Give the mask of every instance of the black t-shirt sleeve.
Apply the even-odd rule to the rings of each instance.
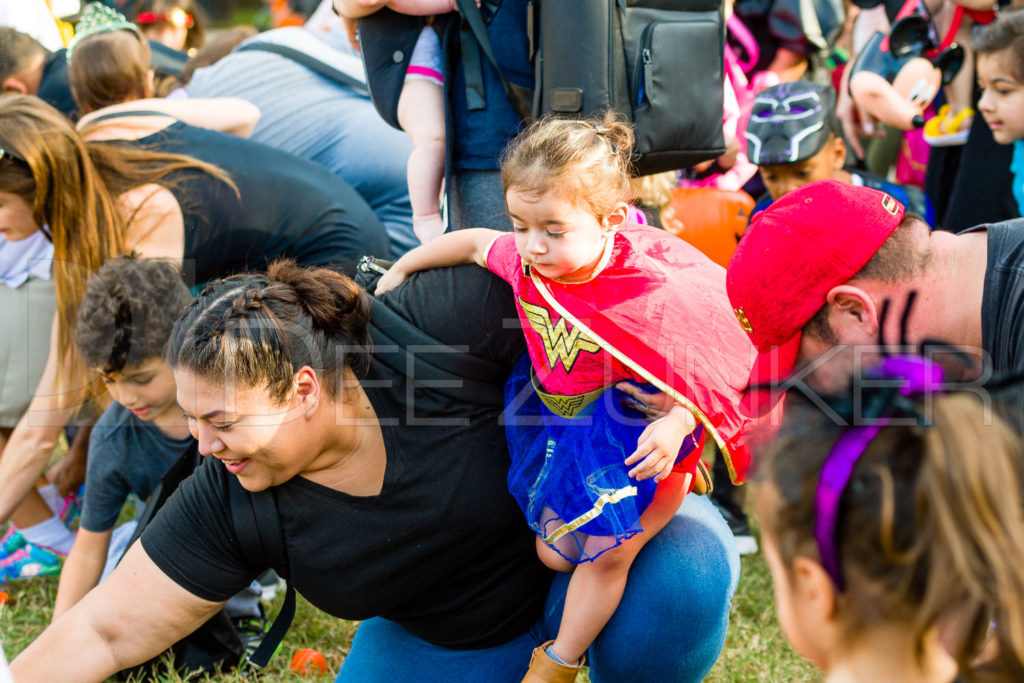
[[[518,319],[512,289],[506,282],[487,270],[476,265],[464,265],[418,272],[401,286],[381,296],[380,300],[415,326],[444,344],[466,347],[470,354],[511,367],[526,350],[525,341]]]
[[[209,601],[224,601],[246,587],[265,567],[253,567],[246,562],[236,540],[231,520],[226,476],[230,476],[219,462],[208,457],[198,469],[178,487],[142,533],[141,542],[148,555],[167,576],[194,595]]]

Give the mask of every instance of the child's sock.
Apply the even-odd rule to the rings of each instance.
[[[579,661],[574,662],[570,663],[565,661],[561,658],[554,652],[553,648],[549,646],[545,651],[546,654],[549,658],[558,663],[565,666],[575,666],[579,664]]]
[[[54,515],[59,515],[63,508],[64,502],[54,484],[47,484],[36,489],[48,507],[50,508]]]
[[[21,534],[28,542],[57,552],[63,555],[67,555],[74,543],[74,535],[64,526],[59,517],[54,516],[47,520],[32,526],[20,529]]]

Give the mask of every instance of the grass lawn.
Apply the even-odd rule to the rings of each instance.
[[[775,620],[771,580],[767,567],[760,556],[743,557],[743,569],[737,593],[733,602],[730,628],[724,651],[708,677],[708,681],[805,681],[820,678],[812,667],[798,656],[786,642]],[[335,619],[313,608],[300,598],[295,620],[282,645],[282,650],[272,659],[261,681],[296,681],[300,679],[287,671],[290,658],[298,648],[314,647],[323,652],[332,671],[336,673],[346,655],[356,624]],[[48,624],[57,584],[56,577],[14,584],[5,587],[10,597],[0,613],[0,638],[7,653],[11,658],[24,648]],[[235,673],[189,679],[195,681],[217,681],[240,683],[253,680]],[[160,681],[175,683],[183,680],[172,673],[161,677]]]

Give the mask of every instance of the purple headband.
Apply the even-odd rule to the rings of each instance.
[[[815,496],[815,516],[814,533],[822,565],[839,591],[845,590],[836,533],[837,521],[842,494],[847,486],[857,463],[870,443],[891,420],[882,415],[869,425],[850,427],[843,432],[823,463]],[[903,397],[937,392],[942,388],[944,376],[941,367],[925,358],[906,356],[893,356],[885,358],[868,376],[873,379],[903,380],[898,390]]]

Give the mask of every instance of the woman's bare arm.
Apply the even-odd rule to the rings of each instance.
[[[109,106],[83,116],[76,126],[86,139],[106,139],[123,137],[130,139],[144,136],[165,128],[169,122],[162,117],[134,117],[130,133],[118,134],[120,118],[108,119],[89,128],[97,117],[115,113],[136,111],[159,112],[190,125],[211,129],[248,138],[260,117],[260,111],[255,105],[241,98],[225,97],[221,98],[166,99],[160,98],[140,99]]]
[[[87,398],[88,378],[83,374],[73,375],[67,367],[62,374],[58,372],[59,345],[57,339],[57,321],[55,317],[51,328],[50,349],[46,364],[35,393],[26,412],[19,421],[6,445],[0,458],[0,522],[5,522],[34,488],[49,461],[62,429],[71,419],[75,411]]]
[[[102,681],[116,672],[148,660],[196,629],[213,615],[224,603],[206,601],[190,593],[164,574],[148,556],[140,543],[136,542],[110,577],[54,622],[12,662],[11,673],[18,683],[49,683],[53,681],[68,683]]]

